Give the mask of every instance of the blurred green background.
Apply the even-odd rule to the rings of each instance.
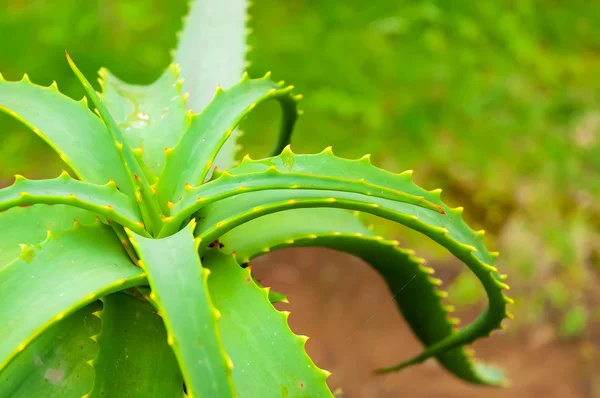
[[[415,179],[428,189],[443,187],[446,202],[466,207],[466,219],[477,229],[486,228],[489,246],[500,251],[499,265],[515,292],[517,325],[550,324],[558,337],[581,337],[600,317],[597,287],[600,264],[600,4],[582,0],[459,1],[257,0],[251,9],[250,75],[259,76],[272,69],[275,80],[285,79],[304,95],[302,117],[295,133],[294,150],[312,153],[332,144],[337,155],[356,158],[370,152],[376,165],[395,171],[415,169]],[[49,85],[55,78],[62,93],[81,99],[83,92],[68,69],[63,53],[66,48],[89,78],[102,66],[131,83],[150,83],[168,65],[186,7],[185,0],[78,1],[74,0],[0,0],[0,71],[8,81],[20,79],[25,71],[35,83]],[[34,177],[53,177],[64,166],[39,138],[5,116],[0,114],[0,185],[9,183],[14,172]],[[449,275],[451,297],[462,309],[480,306],[482,297],[476,281],[424,241],[379,221],[375,228],[387,235],[399,235],[424,255],[433,254],[437,265]],[[240,142],[253,156],[266,155],[276,130],[276,104],[259,108],[243,125],[246,134]]]

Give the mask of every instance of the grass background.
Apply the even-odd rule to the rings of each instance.
[[[518,324],[551,324],[562,337],[581,336],[586,326],[600,319],[599,305],[594,294],[600,269],[600,175],[600,4],[582,0],[563,2],[544,0],[443,1],[257,0],[251,9],[250,74],[257,77],[272,69],[274,78],[294,84],[304,96],[302,106],[305,112],[298,125],[293,143],[295,151],[314,152],[332,144],[337,155],[354,158],[373,152],[373,163],[396,172],[414,168],[416,181],[427,188],[444,188],[443,198],[452,205],[464,205],[466,219],[476,228],[486,228],[489,245],[501,252],[499,264],[515,291]],[[173,48],[186,7],[185,0],[98,0],[82,3],[75,0],[0,0],[0,72],[9,80],[20,79],[25,71],[35,83],[47,85],[56,79],[61,91],[78,99],[84,94],[69,70],[63,55],[66,48],[89,78],[103,65],[130,83],[150,83],[170,62],[169,49]],[[0,182],[9,183],[11,174],[52,178],[64,166],[42,141],[5,116],[0,114]],[[271,104],[261,107],[243,124],[246,132],[240,143],[254,156],[266,155],[276,130],[278,110]],[[462,307],[481,305],[481,292],[468,272],[452,276],[451,298]],[[412,234],[378,221],[375,228],[386,235],[400,235],[408,244],[437,259],[441,267],[456,267],[445,261],[445,254]]]

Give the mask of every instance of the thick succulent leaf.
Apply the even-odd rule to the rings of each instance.
[[[181,81],[177,81],[179,70],[173,63],[156,81],[149,85],[143,86],[125,83],[104,69],[99,71],[101,85],[103,89],[101,97],[108,110],[121,129],[127,143],[141,159],[140,164],[152,184],[163,169],[165,158],[164,149],[173,147],[187,129],[189,120],[189,115],[185,108],[185,97],[180,93]]]
[[[0,213],[0,248],[0,269],[21,254],[21,244],[28,245],[39,243],[47,237],[47,229],[59,234],[71,229],[75,219],[85,225],[93,224],[96,218],[95,214],[85,210],[65,205],[55,205],[51,206],[41,204],[25,207],[15,207]]]
[[[322,190],[321,197],[325,199],[331,198],[337,192],[355,192],[363,195],[389,199],[408,203],[438,212],[443,212],[440,206],[426,200],[421,196],[406,194],[405,190],[411,188],[412,182],[409,178],[403,178],[400,184],[396,184],[393,188],[369,183],[362,179],[351,179],[334,176],[339,169],[332,167],[326,161],[329,156],[316,157],[312,155],[294,155],[291,159],[303,163],[309,163],[311,167],[307,172],[290,172],[291,167],[275,162],[264,171],[251,172],[244,174],[239,173],[237,168],[232,169],[233,174],[224,172],[216,179],[196,188],[186,187],[186,192],[180,202],[176,203],[172,209],[174,216],[167,219],[165,231],[161,234],[172,233],[188,217],[203,207],[218,200],[247,192],[281,189],[290,189],[290,200],[294,195],[293,191],[301,189]],[[368,174],[371,169],[376,169],[371,165],[360,163],[364,175]],[[273,158],[285,162],[284,158],[290,156],[289,149],[280,156]],[[239,167],[248,169],[247,163]],[[344,161],[351,164],[353,161]]]
[[[26,348],[34,339],[55,323],[100,297],[109,293],[145,283],[145,276],[141,269],[133,265],[110,227],[99,223],[92,227],[78,226],[60,235],[49,233],[48,238],[40,244],[24,250],[20,257],[0,270],[0,352],[0,370],[4,368],[12,359]]]
[[[426,346],[436,343],[454,332],[456,318],[450,318],[449,307],[441,302],[446,293],[438,289],[439,280],[432,277],[433,269],[424,266],[423,261],[413,256],[411,251],[399,248],[397,241],[387,241],[373,233],[359,221],[357,217],[346,211],[335,209],[297,209],[264,216],[244,224],[232,230],[219,239],[227,252],[234,252],[239,263],[247,263],[252,259],[267,252],[287,247],[306,246],[321,246],[349,253],[361,258],[379,272],[386,282],[399,308],[407,322],[421,342]],[[478,384],[499,385],[504,383],[502,375],[496,370],[475,362],[465,348],[459,347],[440,353],[436,356],[439,362],[451,372],[464,380]]]
[[[420,194],[429,200],[442,206],[446,214],[441,213],[404,203],[381,198],[369,197],[366,201],[364,195],[344,192],[336,192],[335,198],[323,199],[319,191],[301,190],[295,191],[294,199],[290,199],[289,191],[274,190],[241,194],[220,201],[202,208],[198,213],[199,221],[198,230],[203,245],[213,241],[235,227],[263,215],[296,208],[325,207],[333,207],[357,210],[373,214],[400,223],[424,234],[446,248],[469,267],[481,281],[488,295],[489,301],[488,309],[473,323],[427,348],[425,352],[406,363],[400,364],[398,368],[414,363],[418,363],[445,350],[470,343],[480,337],[488,335],[495,329],[500,328],[502,320],[509,316],[505,307],[511,300],[503,294],[502,289],[508,288],[492,263],[494,256],[487,251],[482,240],[482,233],[476,233],[469,228],[460,217],[462,209],[451,209],[446,206],[432,194],[424,190],[415,190],[411,193]],[[406,176],[387,173],[392,176],[385,186],[396,186]]]
[[[130,184],[135,188],[135,198],[138,204],[147,229],[153,232],[158,232],[162,226],[161,213],[155,198],[154,192],[150,187],[147,179],[135,157],[131,149],[126,142],[122,132],[111,115],[107,108],[89,82],[67,54],[67,60],[72,70],[95,106],[113,140],[113,144],[120,155],[121,160],[129,177]]]
[[[226,88],[235,84],[245,68],[247,4],[247,0],[191,0],[189,12],[184,21],[184,28],[178,35],[179,42],[174,55],[174,62],[181,67],[181,76],[184,80],[183,89],[191,95],[187,104],[188,108],[195,112],[199,112],[209,103],[213,96],[215,88],[219,85]]]
[[[224,88],[228,88],[237,82],[245,68],[246,38],[246,25],[248,0],[189,0],[190,8],[188,15],[185,19],[183,31],[178,34],[179,42],[174,55],[175,61],[182,69],[181,75],[184,79],[183,90],[191,95],[187,104],[188,108],[197,113],[201,111],[212,99],[215,88],[219,85]],[[222,168],[228,168],[234,164],[235,154],[235,141],[236,135],[234,132],[223,146],[215,164]]]
[[[168,150],[165,168],[160,177],[157,187],[160,202],[162,207],[168,201],[177,202],[184,193],[186,184],[197,185],[204,181],[212,166],[218,151],[242,119],[258,104],[270,99],[276,99],[282,106],[282,115],[281,136],[287,136],[291,134],[297,115],[295,97],[290,94],[292,86],[283,88],[273,82],[266,76],[260,79],[249,79],[246,74],[239,83],[225,91],[218,88],[214,98],[201,113],[193,116],[188,130],[174,148]]]
[[[186,227],[176,234],[164,239],[148,239],[130,232],[130,238],[140,258],[140,266],[146,271],[151,289],[150,299],[154,302],[162,317],[167,331],[167,342],[172,348],[179,363],[188,394],[194,397],[231,397],[235,396],[231,374],[231,364],[223,349],[217,326],[218,313],[213,306],[208,290],[206,280],[210,272],[202,267],[193,234],[195,222],[191,221]]]
[[[94,372],[88,363],[97,355],[97,346],[91,337],[95,336],[100,330],[100,322],[93,313],[101,308],[100,302],[94,302],[53,325],[49,328],[13,360],[5,370],[0,373],[0,397],[21,398],[39,397],[50,398],[80,398],[91,389],[94,379]]]
[[[21,176],[15,176],[15,183],[8,187],[0,189],[0,211],[6,210],[16,206],[42,203],[47,204],[64,204],[91,211],[144,234],[144,227],[139,210],[135,202],[128,196],[120,192],[114,181],[110,181],[105,185],[97,185],[73,179],[64,171],[58,178],[47,180],[29,180]]]
[[[208,279],[208,286],[215,306],[222,315],[218,323],[225,348],[233,363],[233,378],[239,398],[270,397],[332,397],[326,382],[329,373],[316,367],[303,348],[308,337],[294,335],[287,323],[289,312],[278,312],[269,301],[267,289],[262,289],[255,284],[251,276],[250,270],[241,268],[232,256],[223,254],[215,249],[205,253],[205,266],[212,271]]]
[[[102,398],[116,395],[129,398],[166,397],[180,397],[183,393],[183,382],[175,356],[167,343],[166,332],[161,318],[147,301],[122,293],[116,293],[103,297],[103,309],[98,315],[102,323],[101,332],[97,337],[99,352],[97,358],[91,362],[96,374],[93,388],[87,398]]]
[[[28,126],[51,146],[80,179],[98,184],[105,184],[112,178],[126,194],[133,194],[127,174],[120,160],[119,155],[102,121],[90,111],[85,100],[76,101],[60,93],[55,83],[48,87],[42,87],[31,83],[25,74],[23,80],[16,82],[7,82],[0,77],[0,109]]]

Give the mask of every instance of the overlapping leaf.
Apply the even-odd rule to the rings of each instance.
[[[59,177],[49,180],[29,180],[21,176],[17,176],[14,183],[8,187],[0,189],[0,211],[6,210],[16,206],[44,203],[45,204],[64,204],[87,210],[95,214],[101,215],[142,233],[146,234],[139,210],[134,200],[122,193],[112,180],[105,185],[97,185],[73,179],[64,171]]]
[[[245,115],[249,113],[256,105],[269,99],[276,99],[281,105],[282,111],[281,137],[290,137],[297,115],[295,98],[290,94],[293,87],[281,87],[270,80],[267,76],[260,79],[249,79],[246,74],[239,83],[225,91],[218,88],[214,98],[201,113],[193,116],[188,130],[174,148],[168,150],[166,164],[158,182],[157,189],[161,206],[165,205],[166,201],[177,202],[184,192],[186,184],[197,185],[203,182],[210,171],[214,160],[219,150]]]
[[[89,110],[86,101],[75,101],[59,92],[55,84],[45,87],[32,84],[26,76],[20,82],[6,82],[0,75],[0,111],[3,111],[21,121],[29,127],[55,150],[70,168],[83,180],[98,184],[105,184],[112,178],[125,194],[133,194],[133,189],[119,155],[102,121]]]
[[[102,398],[116,395],[131,398],[164,397],[177,397],[183,394],[183,382],[176,359],[167,343],[166,332],[161,318],[148,302],[123,293],[115,293],[102,298],[103,308],[99,315],[102,325],[97,340],[99,348],[98,356],[91,362],[95,372],[94,386],[87,398]]]
[[[202,267],[193,234],[195,223],[191,223],[179,232],[165,239],[148,239],[130,232],[130,238],[140,258],[140,265],[148,274],[148,281],[152,291],[150,298],[156,305],[162,316],[167,332],[167,342],[172,348],[179,363],[189,396],[202,398],[217,397],[231,397],[235,396],[231,375],[231,365],[223,349],[217,326],[218,313],[213,306],[206,282],[209,272]]]
[[[437,289],[438,280],[431,277],[432,269],[424,266],[423,261],[413,256],[409,250],[399,248],[397,241],[387,241],[380,237],[376,236],[355,217],[347,211],[335,209],[295,209],[261,217],[237,227],[219,239],[227,252],[234,252],[239,263],[247,263],[253,258],[280,248],[304,246],[322,246],[356,255],[374,267],[385,280],[400,310],[416,335],[425,346],[435,343],[454,333],[454,318],[449,318],[448,307],[442,303],[443,292]],[[472,360],[468,352],[462,346],[439,354],[437,358],[443,366],[459,377],[473,383],[496,385],[504,382],[500,372]]]
[[[305,351],[306,337],[294,335],[287,324],[289,313],[277,311],[269,301],[268,291],[257,286],[253,280],[249,269],[242,269],[232,256],[220,253],[215,249],[205,253],[205,266],[212,271],[208,279],[208,287],[215,306],[221,314],[218,324],[225,348],[233,363],[233,378],[238,396],[250,398],[259,397],[267,398],[292,397],[333,397],[327,386],[326,379],[330,373],[317,368]]]
[[[132,85],[120,80],[105,69],[101,69],[99,73],[101,77],[100,82],[103,89],[102,99],[110,113],[121,129],[127,143],[133,150],[150,181],[154,183],[162,170],[165,158],[164,149],[173,147],[188,128],[189,115],[185,108],[185,97],[180,92],[182,82],[178,80],[179,68],[173,64],[154,82],[146,86]]]
[[[48,238],[38,246],[31,247],[23,252],[20,257],[0,270],[0,324],[0,372],[38,336],[54,324],[88,304],[109,293],[145,283],[145,274],[131,263],[121,244],[110,228],[99,223],[92,227],[78,226],[60,235],[49,233]]]
[[[235,84],[245,69],[246,61],[245,57],[246,49],[246,28],[248,0],[204,0],[202,1],[188,1],[190,9],[186,19],[183,29],[178,35],[179,41],[174,56],[174,62],[182,68],[181,75],[184,79],[183,90],[191,95],[187,104],[188,108],[196,113],[201,112],[211,100],[217,85],[226,89]],[[222,168],[228,168],[234,164],[236,132],[234,132],[226,141],[214,164]]]
[[[256,191],[281,190],[287,189],[290,201],[293,205],[296,190],[319,190],[320,194],[313,194],[318,198],[328,201],[335,200],[336,192],[348,192],[360,194],[367,200],[371,197],[376,198],[384,198],[410,204],[436,212],[444,213],[440,206],[427,200],[422,196],[407,194],[406,190],[412,189],[412,182],[406,179],[392,188],[367,182],[363,179],[351,179],[332,175],[330,166],[327,162],[327,155],[317,159],[311,155],[292,155],[288,149],[278,157],[267,159],[272,164],[265,170],[245,173],[241,173],[238,168],[246,168],[246,163],[231,170],[234,173],[224,172],[216,179],[196,188],[186,187],[186,192],[181,200],[171,207],[173,215],[166,220],[165,230],[161,231],[162,236],[167,235],[175,231],[184,220],[192,214],[218,200]],[[292,162],[296,160],[302,163],[307,162],[311,164],[310,172],[297,172],[291,171],[291,165],[284,165],[288,156]],[[367,174],[374,166],[360,163],[363,174]],[[269,159],[277,159],[283,161],[284,167],[277,167],[277,163]],[[355,163],[351,161],[343,161],[347,163]]]
[[[120,156],[121,162],[125,169],[129,178],[130,184],[135,188],[133,196],[137,202],[147,230],[153,233],[158,232],[162,225],[161,213],[155,198],[155,192],[151,189],[147,179],[135,157],[131,149],[126,142],[123,133],[98,95],[86,78],[67,54],[67,59],[71,68],[95,106],[105,125],[112,138],[113,144]]]
[[[100,302],[94,302],[52,325],[17,356],[0,375],[0,397],[21,398],[37,397],[52,398],[80,398],[91,389],[95,376],[92,367],[88,364],[97,354],[97,347],[92,337],[98,334],[100,327],[100,320],[92,314],[102,308]]]
[[[56,205],[50,206],[41,204],[23,207],[15,207],[0,213],[0,249],[0,269],[20,255],[21,249],[21,244],[30,245],[42,242],[47,236],[47,230],[51,230],[58,234],[62,233],[72,228],[74,220],[86,225],[92,224],[95,220],[95,214],[85,210],[66,205]]]
[[[335,207],[353,209],[371,213],[401,223],[425,234],[446,248],[469,267],[481,281],[489,297],[489,307],[477,321],[427,348],[423,354],[406,363],[400,364],[397,368],[422,361],[431,356],[457,346],[467,344],[501,326],[501,321],[508,316],[505,305],[512,301],[503,295],[502,289],[507,288],[493,265],[493,255],[488,252],[482,241],[483,232],[476,233],[469,228],[460,217],[462,209],[450,209],[440,201],[440,191],[426,191],[412,182],[410,173],[393,174],[373,167],[366,174],[364,164],[371,164],[367,158],[352,162],[340,159],[327,152],[313,155],[314,162],[308,161],[309,157],[298,157],[288,150],[278,157],[255,161],[246,159],[233,173],[254,172],[267,169],[273,166],[295,172],[311,173],[316,164],[328,163],[331,177],[342,174],[348,178],[364,179],[368,183],[389,187],[402,187],[402,191],[425,199],[441,207],[444,212],[436,212],[409,204],[371,196],[367,201],[363,195],[339,191],[329,199],[323,199],[317,191],[298,190],[292,199],[287,191],[274,190],[241,194],[204,207],[200,211],[199,235],[208,243],[236,226],[263,215],[289,209],[305,207]],[[321,165],[319,174],[324,174]]]

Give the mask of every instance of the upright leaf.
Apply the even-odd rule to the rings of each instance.
[[[209,272],[202,267],[193,234],[195,223],[193,221],[181,231],[164,239],[148,239],[130,232],[130,238],[139,255],[140,265],[148,274],[148,281],[152,290],[150,298],[156,305],[162,316],[167,332],[167,342],[172,348],[179,363],[189,396],[200,398],[225,397],[235,397],[231,374],[231,364],[223,349],[217,326],[218,313],[213,306],[206,282]]]
[[[190,94],[187,107],[198,114],[212,98],[217,85],[227,88],[236,83],[244,71],[246,62],[245,57],[247,46],[246,42],[247,0],[190,0],[189,5],[190,9],[184,21],[184,28],[179,34],[179,42],[174,54],[174,62],[181,67],[181,76],[184,80],[183,91]]]
[[[179,35],[179,43],[175,51],[174,62],[181,67],[181,75],[184,79],[183,91],[190,94],[188,108],[197,113],[201,111],[212,98],[216,88],[220,85],[224,89],[228,88],[237,82],[245,69],[246,39],[246,28],[248,0],[191,0],[189,13],[185,21],[183,30]],[[233,165],[235,153],[235,133],[229,137],[214,164],[221,168],[227,168]]]
[[[164,166],[165,154],[165,148],[172,148],[187,129],[189,121],[189,115],[185,108],[185,97],[180,93],[181,83],[178,79],[179,68],[171,64],[168,69],[152,84],[144,86],[128,84],[120,80],[105,69],[99,71],[101,85],[103,89],[102,99],[111,114],[122,130],[127,143],[141,160],[141,164],[149,179],[154,182]]]
[[[135,193],[134,197],[138,204],[148,230],[154,232],[159,231],[162,224],[161,213],[155,198],[155,193],[150,187],[147,179],[134,155],[132,150],[126,143],[122,131],[117,125],[109,111],[87,79],[77,67],[71,58],[66,54],[69,65],[81,84],[95,106],[113,140],[113,144],[119,153],[121,160],[128,175],[130,183],[135,189]]]
[[[157,187],[161,205],[166,201],[176,202],[185,191],[185,184],[197,185],[204,182],[213,165],[214,160],[219,150],[245,115],[249,113],[259,104],[270,99],[275,99],[281,104],[282,110],[281,136],[290,136],[297,117],[296,100],[290,93],[293,87],[281,87],[266,77],[259,79],[250,79],[245,76],[239,83],[225,91],[218,89],[214,98],[201,113],[193,116],[188,130],[174,148],[167,151],[167,161]]]

